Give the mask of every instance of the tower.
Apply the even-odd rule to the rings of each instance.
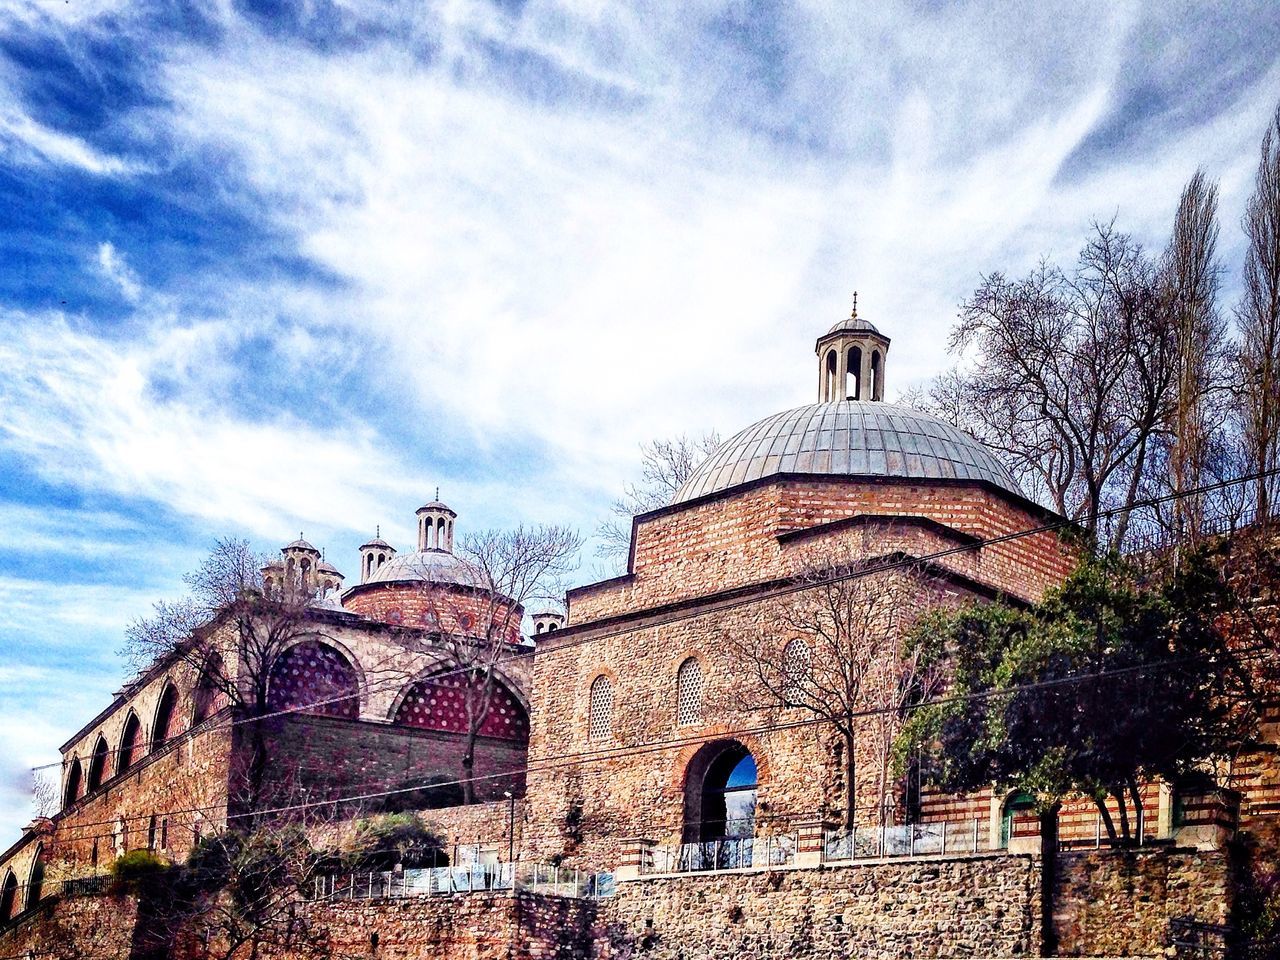
[[[553,632],[564,626],[566,617],[560,612],[548,610],[532,614],[535,635]]]
[[[380,537],[380,526],[375,531],[375,537],[361,545],[359,549],[361,559],[360,572],[360,583],[366,583],[379,568],[396,554],[395,548]]]
[[[321,551],[305,540],[300,533],[299,539],[287,544],[281,551],[284,556],[285,584],[287,589],[297,590],[308,595],[314,594],[316,583],[316,568],[321,558]]]
[[[452,553],[454,526],[457,514],[439,500],[437,491],[437,499],[419,508],[416,512],[419,526],[418,551],[437,550]]]
[[[885,361],[891,340],[882,334],[870,323],[857,316],[857,294],[855,293],[850,317],[836,324],[816,342],[816,353],[819,360],[819,402],[832,402],[842,400],[883,401]]]

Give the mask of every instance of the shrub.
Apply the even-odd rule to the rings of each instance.
[[[133,884],[154,877],[167,869],[167,864],[152,852],[145,849],[138,849],[123,854],[114,861],[110,869],[112,878],[120,883]]]

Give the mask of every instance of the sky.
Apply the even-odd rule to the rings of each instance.
[[[0,846],[29,819],[30,767],[57,760],[57,746],[104,707],[129,672],[118,653],[127,623],[182,591],[181,579],[221,536],[245,537],[266,551],[303,533],[351,578],[375,525],[397,547],[412,544],[415,508],[439,490],[465,530],[554,521],[592,533],[639,465],[639,444],[657,437],[735,431],[769,413],[816,400],[813,342],[859,298],[859,311],[893,339],[885,374],[889,399],[943,370],[957,305],[987,271],[1024,272],[1043,257],[1068,264],[1093,220],[1111,220],[1152,248],[1163,246],[1181,187],[1198,166],[1219,182],[1227,301],[1237,285],[1244,241],[1239,226],[1264,128],[1280,94],[1280,20],[1272,4],[1026,4],[683,2],[272,2],[101,0],[0,0]],[[609,576],[587,549],[579,581]]]

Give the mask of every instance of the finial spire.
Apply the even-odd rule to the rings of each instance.
[[[440,489],[437,484],[435,491],[435,499],[438,503],[440,494]]]
[[[377,524],[375,528],[375,537],[380,539],[380,524]]]
[[[855,290],[853,294],[851,319],[857,319],[857,291]]]

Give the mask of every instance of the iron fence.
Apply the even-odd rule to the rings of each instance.
[[[344,900],[397,898],[489,892],[520,892],[576,898],[600,898],[610,896],[614,891],[614,874],[545,864],[507,863],[475,863],[448,867],[409,868],[398,871],[375,871],[328,875],[315,878],[311,892],[311,900]]]

